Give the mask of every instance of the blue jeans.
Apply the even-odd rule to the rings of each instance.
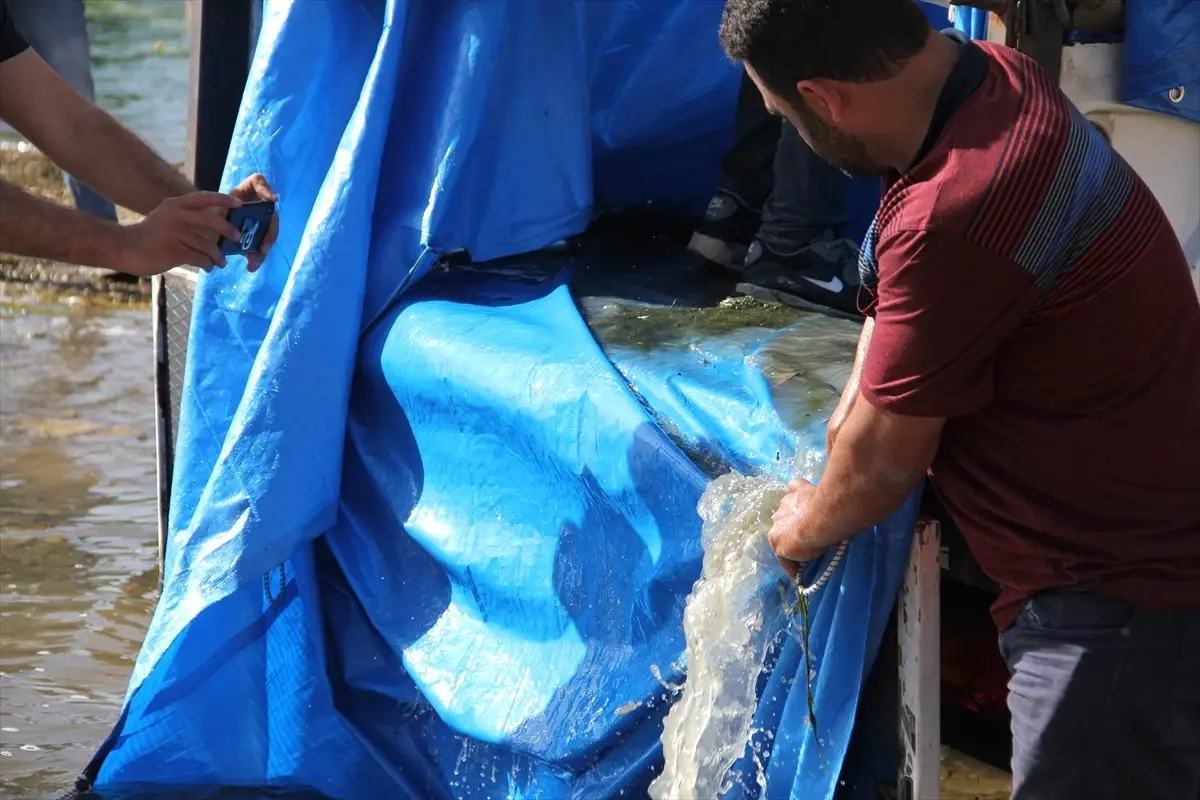
[[[795,251],[826,230],[837,230],[847,222],[844,194],[846,179],[843,173],[815,154],[790,123],[768,112],[753,81],[744,72],[737,101],[735,142],[723,158],[719,190],[735,196],[747,207],[761,210],[760,239],[777,252]]]
[[[88,37],[85,19],[83,0],[7,0],[14,25],[29,44],[76,92],[90,100],[95,100]],[[65,175],[66,184],[77,208],[102,219],[116,220],[116,213],[112,203],[72,176]]]
[[[1200,611],[1152,612],[1084,590],[1056,590],[1042,593],[1025,602],[1016,623],[1000,635],[1001,650],[1011,673],[1008,702],[1012,716],[1013,800],[1164,798],[1200,798]]]

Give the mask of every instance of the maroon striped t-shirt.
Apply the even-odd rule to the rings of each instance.
[[[1144,183],[1031,59],[1002,46],[967,44],[943,94],[926,147],[912,167],[890,183],[862,251],[863,298],[876,328],[864,368],[863,394],[873,405],[899,414],[948,418],[930,476],[937,493],[984,571],[1003,587],[992,614],[1002,631],[1012,623],[1024,599],[1046,589],[1083,585],[1151,610],[1200,607],[1200,307],[1181,247],[1163,211]]]

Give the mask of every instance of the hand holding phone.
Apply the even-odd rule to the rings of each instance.
[[[265,176],[260,173],[253,173],[245,178],[230,192],[230,196],[243,203],[251,203],[259,201],[269,201],[277,204],[279,199]],[[277,208],[271,216],[265,239],[256,251],[244,254],[247,261],[247,269],[251,272],[256,271],[271,250],[276,239],[279,225],[279,214]]]
[[[240,237],[235,240],[221,236],[218,242],[218,247],[223,255],[246,255],[260,252],[270,229],[275,212],[275,203],[271,201],[246,202],[238,207],[229,209],[225,219],[239,232]]]

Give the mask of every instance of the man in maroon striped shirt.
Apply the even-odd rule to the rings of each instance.
[[[793,123],[816,152],[851,175],[884,177],[883,201],[862,248],[860,303],[867,317],[852,378],[830,424],[828,469],[817,488],[798,481],[780,507],[770,539],[786,567],[872,526],[894,510],[926,474],[981,566],[1003,589],[992,611],[1009,668],[1015,798],[1200,798],[1200,308],[1180,245],[1149,189],[1035,63],[1012,50],[935,33],[913,0],[727,0],[720,38],[729,56],[744,63],[770,108]]]

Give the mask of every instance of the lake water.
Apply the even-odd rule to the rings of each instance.
[[[0,798],[49,798],[67,788],[113,725],[157,592],[155,465],[150,319],[147,307],[111,307],[72,298],[37,296],[17,286],[0,286],[0,628]],[[184,0],[87,0],[97,102],[138,133],[171,162],[184,159],[188,84],[187,31]],[[2,129],[0,139],[15,142],[13,131]]]
[[[0,285],[0,541],[0,798],[50,798],[70,784],[112,727],[156,596],[158,581],[151,336],[148,308],[109,307],[72,298],[35,295],[13,285]]]

